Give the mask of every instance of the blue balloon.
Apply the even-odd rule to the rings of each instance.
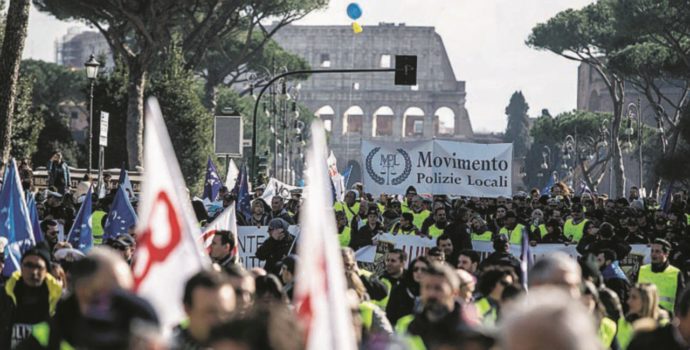
[[[359,19],[362,15],[362,10],[358,3],[352,3],[348,5],[347,9],[347,13],[350,18],[354,20],[355,20]]]

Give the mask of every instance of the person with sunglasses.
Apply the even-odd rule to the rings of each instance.
[[[386,309],[386,313],[391,324],[395,326],[399,319],[404,316],[412,314],[417,303],[420,293],[420,284],[425,272],[429,269],[430,262],[426,257],[422,256],[412,260],[404,274],[403,279],[398,285],[393,287]]]
[[[22,256],[20,264],[20,270],[13,273],[0,293],[0,349],[12,349],[23,341],[31,336],[33,325],[46,321],[55,314],[56,306],[62,295],[62,288],[56,279],[49,274],[51,266],[50,255],[46,247],[34,247],[25,252]]]

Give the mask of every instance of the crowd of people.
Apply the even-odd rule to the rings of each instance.
[[[557,183],[545,194],[536,189],[507,198],[477,198],[419,194],[414,187],[407,188],[404,196],[368,194],[358,183],[333,206],[347,292],[347,301],[359,349],[688,349],[690,342],[690,293],[684,288],[690,266],[690,214],[690,199],[685,191],[675,194],[663,210],[653,198],[642,198],[636,188],[630,188],[628,198],[613,198],[589,192],[575,195],[564,183]],[[269,236],[255,251],[264,268],[245,269],[237,253],[236,233],[223,230],[215,231],[208,252],[215,269],[197,273],[185,282],[183,300],[169,300],[182,305],[187,316],[167,338],[151,305],[133,292],[131,265],[137,242],[132,231],[104,241],[85,255],[58,236],[69,229],[92,181],[86,175],[76,188],[70,188],[69,169],[58,155],[52,158],[47,190],[34,190],[30,163],[19,166],[25,194],[38,204],[42,242],[22,254],[17,271],[0,279],[0,349],[304,349],[304,329],[295,316],[294,287],[301,282],[295,278],[303,254],[288,227],[300,223],[301,192],[294,191],[289,199],[276,196],[264,201],[262,187],[254,189],[250,215],[237,214],[238,225],[267,226]],[[383,271],[370,271],[357,261],[356,253],[360,248],[376,244],[379,233],[397,235],[418,235],[435,241],[435,247],[413,259],[401,248],[386,251]],[[575,245],[578,257],[556,252],[539,258],[525,274],[524,259],[511,253],[510,246],[524,244],[535,246],[546,244]],[[216,199],[219,211],[196,199],[191,201],[201,228],[237,201],[237,193],[224,187]],[[112,204],[118,184],[107,180],[105,197],[94,193],[92,222],[94,236],[102,234],[103,221]],[[620,264],[630,253],[634,244],[649,245],[649,263],[634,271],[624,271]],[[477,242],[489,242],[494,250],[486,256],[473,249]],[[4,248],[0,268],[4,267],[7,254]]]

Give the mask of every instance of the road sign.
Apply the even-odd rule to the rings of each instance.
[[[395,85],[408,85],[412,86],[417,85],[417,56],[410,56],[398,55],[395,59]]]
[[[100,114],[100,128],[99,145],[105,147],[107,147],[108,139],[108,128],[109,118],[109,114],[110,113],[101,111]]]

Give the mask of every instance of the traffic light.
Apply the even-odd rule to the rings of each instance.
[[[395,59],[395,85],[407,85],[412,86],[417,85],[417,56],[409,56],[397,55]]]

